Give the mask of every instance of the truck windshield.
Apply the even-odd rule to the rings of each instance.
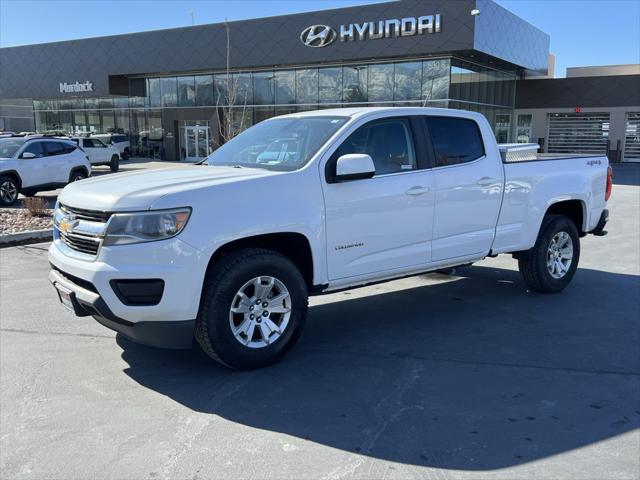
[[[261,168],[282,171],[291,171],[301,168],[338,129],[347,122],[349,117],[323,116],[296,118],[276,118],[262,122],[248,129],[219,148],[206,159],[205,163],[214,166],[239,166],[251,168]]]
[[[24,143],[26,140],[23,138],[0,138],[0,158],[11,158]]]

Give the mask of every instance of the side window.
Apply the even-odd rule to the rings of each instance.
[[[65,154],[66,146],[61,142],[52,141],[48,141],[46,142],[45,142],[48,155],[49,156],[53,156]]]
[[[427,117],[427,121],[435,156],[436,167],[454,165],[473,161],[479,158],[485,154],[484,147],[480,131],[476,122],[472,120],[468,119],[449,117]]]
[[[29,142],[25,149],[24,149],[22,153],[32,153],[38,157],[42,157],[46,156],[46,152],[44,148],[44,142],[36,141],[34,142]]]
[[[64,153],[69,154],[67,153],[71,153],[77,149],[77,146],[73,145],[75,144],[67,143],[63,143],[64,149],[65,147]]]
[[[85,138],[83,140],[82,138],[83,144],[83,148],[91,148],[95,147],[93,139]]]
[[[91,139],[93,143],[93,146],[97,148],[106,148],[107,145],[104,143],[99,139]]]
[[[409,121],[405,118],[389,118],[371,122],[361,127],[348,137],[339,148],[335,158],[346,154],[361,153],[370,155],[374,162],[377,175],[408,171],[417,169],[416,155],[413,143]]]

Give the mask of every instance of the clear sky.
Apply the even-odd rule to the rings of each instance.
[[[0,0],[0,46],[12,46],[191,25],[191,11],[196,24],[220,22],[226,18],[234,20],[341,7],[375,2],[374,0],[113,0]],[[640,63],[640,0],[497,0],[500,4],[549,34],[551,38],[551,51],[557,55],[556,76],[563,77],[567,66],[574,66]]]

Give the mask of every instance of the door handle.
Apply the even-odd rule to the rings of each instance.
[[[481,179],[477,181],[477,185],[482,186],[488,186],[492,185],[497,182],[497,179],[496,179],[489,177],[482,177]]]
[[[428,187],[420,186],[414,186],[405,192],[407,195],[414,196],[422,195],[426,193],[428,193],[429,189]]]

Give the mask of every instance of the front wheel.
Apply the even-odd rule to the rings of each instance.
[[[70,183],[82,180],[87,178],[87,175],[84,170],[80,169],[71,172],[68,183]]]
[[[225,365],[233,368],[245,370],[263,367],[275,362],[291,348],[300,335],[307,314],[308,296],[305,282],[299,270],[287,257],[272,251],[260,249],[244,249],[224,256],[206,277],[195,333],[196,340],[207,355]]]
[[[531,250],[521,253],[518,261],[519,269],[527,285],[534,291],[545,293],[555,293],[564,289],[571,281],[577,269],[580,253],[580,238],[575,224],[565,216],[557,215],[548,215],[544,219],[535,245]]]

